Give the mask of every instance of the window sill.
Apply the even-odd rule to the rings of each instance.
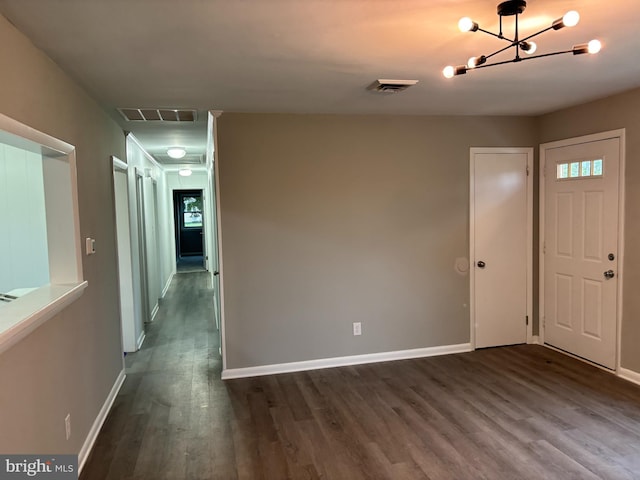
[[[0,306],[0,354],[7,350],[54,316],[81,296],[84,290],[88,285],[88,281],[79,283],[60,285],[48,285],[37,289],[5,305]]]

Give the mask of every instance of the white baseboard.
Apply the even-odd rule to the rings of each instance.
[[[222,370],[222,380],[268,375],[346,366],[382,362],[397,360],[420,358],[441,355],[468,352],[473,350],[470,343],[451,345],[387,352],[348,356],[269,365]]]
[[[123,369],[118,376],[109,394],[95,420],[83,445],[78,455],[79,467],[79,472],[81,472],[87,460],[92,449],[109,412],[126,377],[124,369]]]
[[[153,322],[159,310],[159,303],[156,303],[152,311],[150,321]]]
[[[617,375],[621,378],[634,383],[640,385],[640,373],[627,369],[620,367],[619,371],[618,369]]]
[[[161,294],[161,298],[164,298],[169,288],[173,278],[175,274],[175,272],[172,272],[169,277],[163,289]]]
[[[136,343],[136,351],[140,350],[144,341],[146,338],[146,332],[144,331],[142,331]]]
[[[538,335],[533,335],[531,338],[530,344],[538,345],[542,345],[542,341],[541,343],[540,338]]]

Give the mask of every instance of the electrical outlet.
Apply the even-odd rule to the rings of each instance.
[[[353,334],[354,336],[358,336],[362,334],[361,326],[361,322],[354,322],[353,325]]]
[[[65,427],[66,439],[69,440],[71,435],[71,418],[70,414],[67,414],[66,418],[65,416]]]

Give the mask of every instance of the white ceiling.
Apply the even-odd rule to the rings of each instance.
[[[152,154],[164,153],[167,146],[184,144],[191,153],[203,153],[206,137],[206,110],[261,112],[463,115],[535,115],[640,86],[639,38],[640,0],[530,0],[521,20],[521,36],[535,32],[573,8],[582,13],[579,26],[546,33],[536,39],[540,53],[567,49],[596,37],[604,43],[599,55],[566,55],[483,69],[448,80],[440,74],[444,65],[465,63],[469,56],[488,53],[504,45],[499,40],[481,33],[461,33],[457,28],[457,19],[468,14],[484,28],[497,32],[496,0],[0,0],[0,11],[102,103],[126,130],[131,130]],[[199,109],[200,121],[194,125],[143,125],[123,122],[115,107],[170,107]],[[376,78],[418,79],[419,84],[399,94],[378,94],[366,89]],[[512,36],[512,18],[505,18],[505,35]]]

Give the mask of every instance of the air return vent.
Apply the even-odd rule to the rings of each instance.
[[[383,93],[397,93],[402,91],[418,83],[418,80],[406,80],[384,79],[378,79],[371,84],[368,89]]]
[[[176,109],[164,108],[160,109],[154,108],[119,108],[117,109],[120,113],[127,121],[140,122],[195,122],[197,119],[197,110],[187,109]]]

